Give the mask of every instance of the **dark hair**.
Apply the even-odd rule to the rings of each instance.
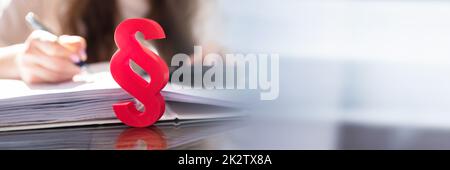
[[[120,12],[116,0],[106,2],[103,0],[71,0],[66,14],[62,20],[63,26],[63,34],[79,35],[85,37],[88,44],[87,50],[88,58],[88,62],[108,61],[116,48],[114,42],[114,31],[116,26],[119,22]],[[147,0],[151,10],[145,17],[159,22],[164,29],[166,34],[166,39],[156,41],[152,42],[162,58],[168,62],[175,53],[184,53],[191,54],[196,40],[193,34],[193,23],[198,5],[196,0],[183,1],[175,0]]]

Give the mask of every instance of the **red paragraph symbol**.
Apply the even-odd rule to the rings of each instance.
[[[141,32],[146,40],[162,39],[165,38],[165,34],[161,26],[156,22],[152,20],[136,18],[137,19],[128,19],[119,24],[115,31],[114,38],[118,49],[111,59],[110,66],[111,73],[115,81],[126,91],[142,103],[145,108],[143,112],[137,110],[135,105],[132,101],[114,104],[113,109],[118,119],[128,126],[137,127],[146,127],[152,125],[161,118],[165,110],[165,103],[163,98],[160,93],[163,87],[167,84],[169,75],[168,67],[164,61],[157,55],[142,45],[137,41],[135,36],[137,32]],[[130,66],[130,60],[132,60],[150,75],[150,82],[148,82],[139,75],[134,72]]]

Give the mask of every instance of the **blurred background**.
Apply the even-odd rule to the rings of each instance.
[[[259,145],[249,142],[248,145],[230,146],[224,148],[316,148],[324,149],[337,148],[351,149],[356,148],[383,149],[449,149],[450,138],[450,1],[436,0],[287,0],[281,1],[273,0],[219,0],[218,3],[223,21],[223,44],[237,52],[266,53],[280,53],[280,95],[277,101],[261,102],[257,110],[258,117],[263,114],[272,119],[257,128],[267,140],[276,140],[275,145],[265,144]],[[282,117],[300,121],[282,131],[273,127],[276,118]],[[237,136],[236,139],[255,138],[246,136]],[[268,133],[277,135],[267,139]],[[286,126],[286,121],[280,121]]]
[[[424,112],[428,114],[450,112],[450,2],[435,0],[431,1],[411,0],[386,1],[382,0],[285,0],[281,2],[272,0],[238,2],[237,0],[218,1],[222,12],[224,36],[223,40],[227,47],[239,52],[248,52],[279,53],[281,58],[281,84],[279,100],[284,104],[295,103],[295,107],[314,107],[352,110],[359,109]],[[257,3],[257,8],[253,7]]]

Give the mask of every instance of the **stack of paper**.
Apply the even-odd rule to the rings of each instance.
[[[28,85],[21,81],[17,80],[0,80],[0,131],[69,126],[112,123],[120,123],[112,110],[112,105],[122,101],[135,101],[139,107],[139,103],[117,85],[108,71],[91,71],[91,73],[78,76],[73,81],[59,84],[52,84]],[[180,103],[186,103],[207,105],[224,106],[228,107],[234,104],[223,99],[223,98],[206,93],[189,93],[183,90],[174,90],[174,85],[167,85],[161,92],[167,102],[166,111],[160,121],[175,120],[204,120],[214,118],[224,118],[241,114],[235,111],[224,111],[220,109],[209,109],[211,113],[201,113],[203,107],[197,107],[196,111],[190,111],[186,110],[186,114],[174,112],[171,108]],[[105,68],[105,64],[96,67]]]

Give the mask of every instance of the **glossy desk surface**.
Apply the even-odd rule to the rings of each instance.
[[[131,128],[121,125],[95,126],[19,131],[0,133],[0,149],[79,149],[86,150],[135,149],[145,150],[164,149],[450,149],[450,128],[431,128],[427,127],[376,125],[325,120],[309,119],[302,120],[281,121],[273,120],[253,120],[226,121],[203,123],[195,123],[176,126],[171,125],[155,126],[148,128]]]

